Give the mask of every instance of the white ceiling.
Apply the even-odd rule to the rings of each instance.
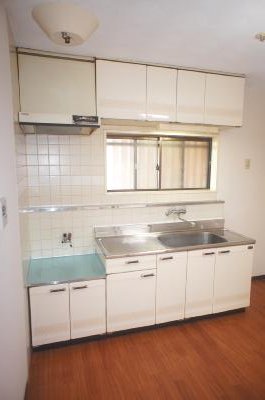
[[[255,34],[260,31],[265,31],[265,0],[78,0],[73,2],[95,13],[101,22],[97,30],[85,44],[74,48],[68,48],[53,44],[38,27],[31,16],[32,7],[37,4],[45,2],[45,0],[4,0],[17,46],[58,52],[109,58],[115,58],[164,64],[226,71],[250,74],[265,79],[265,44],[254,39]]]

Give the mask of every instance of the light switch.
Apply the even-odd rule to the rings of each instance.
[[[251,163],[251,159],[245,159],[244,165],[245,163],[245,169],[248,170],[250,169]]]
[[[3,230],[7,224],[7,209],[6,198],[2,197],[1,199],[0,197],[0,230]]]

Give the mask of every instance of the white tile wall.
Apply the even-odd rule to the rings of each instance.
[[[28,179],[26,145],[26,136],[21,133],[19,126],[15,123],[15,133],[16,155],[16,165],[18,192],[18,199],[19,207],[22,208],[28,204],[28,200],[27,196],[28,192]],[[22,257],[23,271],[24,277],[26,277],[28,268],[28,263],[30,256],[29,228],[28,223],[28,216],[25,214],[20,214],[19,218],[20,226],[21,249],[22,253]]]
[[[205,191],[199,193],[195,191],[186,192],[150,192],[117,194],[105,192],[105,166],[104,133],[100,130],[96,130],[91,136],[26,135],[26,155],[28,180],[23,180],[20,186],[26,188],[24,197],[28,199],[28,205],[45,205],[54,204],[58,205],[79,204],[126,203],[214,200],[217,194]],[[73,211],[52,213],[41,213],[27,214],[30,240],[27,245],[27,250],[33,258],[87,253],[94,251],[93,229],[94,225],[108,225],[168,221],[175,217],[165,217],[166,206],[165,207],[94,210]],[[187,207],[187,218],[193,219],[223,217],[223,206],[219,204],[210,205],[192,206]],[[71,232],[73,236],[73,247],[61,243],[61,239],[64,232]]]

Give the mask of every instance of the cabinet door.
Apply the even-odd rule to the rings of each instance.
[[[57,285],[53,285],[29,288],[30,300],[31,319],[32,337],[32,345],[37,346],[50,343],[68,340],[70,339],[69,303],[69,289],[67,284],[61,284]]]
[[[146,66],[142,65],[128,63],[97,60],[96,65],[97,97],[97,109],[99,117],[142,120],[146,118]]]
[[[155,268],[150,270],[140,271],[109,275],[107,278],[107,331],[111,332],[155,324],[155,299],[156,277],[156,272]]]
[[[95,64],[91,62],[38,56],[18,54],[19,67],[20,99],[22,112],[36,113],[67,114],[73,114],[96,115],[95,94]]]
[[[106,333],[106,329],[105,284],[105,279],[91,281],[70,283],[70,305],[71,327],[71,339]]]
[[[250,295],[251,281],[253,257],[253,245],[249,246],[237,246],[218,249],[217,253],[215,269],[214,288],[214,295],[213,312],[220,312],[249,306],[250,302]]]
[[[244,92],[245,78],[212,74],[207,74],[206,79],[205,108],[205,124],[211,124],[233,126],[241,126],[243,121],[243,114]]]
[[[181,252],[179,253],[169,253],[158,256],[157,271],[157,280],[156,303],[156,323],[162,323],[182,319],[184,318],[186,281],[187,263],[187,252]]]
[[[190,71],[178,70],[177,91],[177,121],[187,123],[204,123],[204,113],[205,91],[206,74],[198,72]]]
[[[146,105],[147,120],[162,121],[176,121],[176,98],[177,94],[176,90],[177,84],[177,70],[175,69],[157,67],[147,66],[147,107]]]
[[[216,250],[210,249],[206,250],[197,250],[188,252],[187,278],[186,293],[185,318],[193,317],[203,315],[211,314],[213,310],[213,294],[214,274],[215,256]]]

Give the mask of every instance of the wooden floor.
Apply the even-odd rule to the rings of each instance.
[[[245,400],[265,399],[265,280],[255,280],[252,285],[252,306],[245,312],[171,326],[70,346],[58,349],[36,352],[32,355],[27,400],[96,400],[100,399],[109,400],[172,400],[185,399],[207,400],[220,399],[225,400],[234,399]]]

